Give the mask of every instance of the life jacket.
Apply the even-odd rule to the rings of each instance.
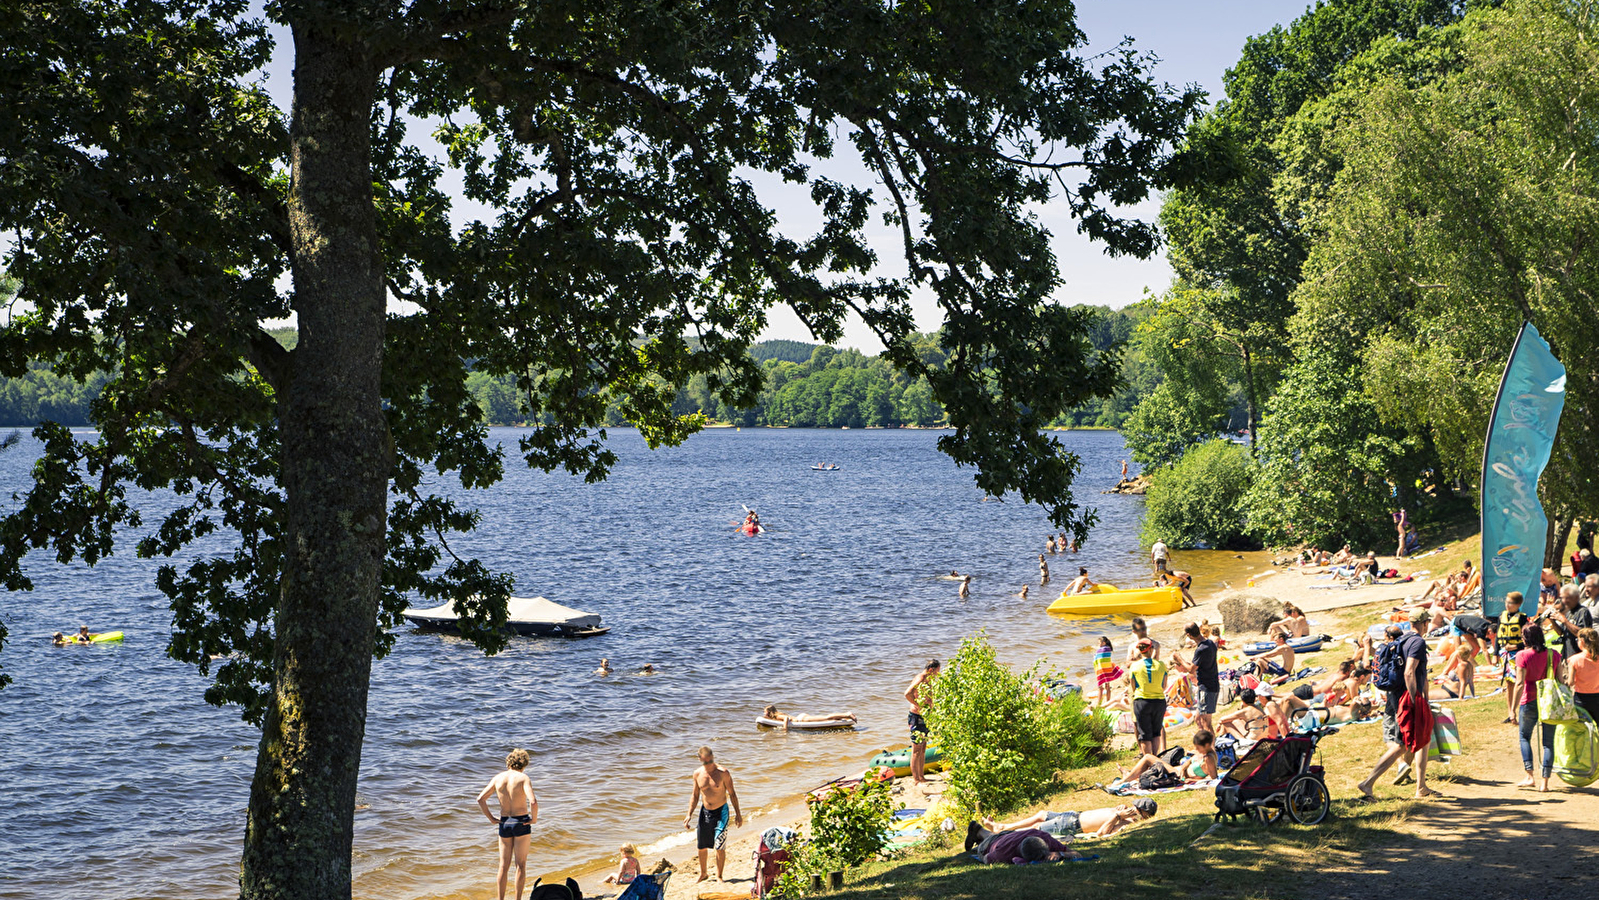
[[[1507,607],[1501,616],[1497,631],[1497,642],[1501,652],[1518,651],[1523,648],[1521,633],[1526,617],[1518,610],[1512,610]]]

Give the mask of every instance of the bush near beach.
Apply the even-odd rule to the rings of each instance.
[[[931,687],[932,703],[927,715],[934,739],[950,765],[947,800],[968,817],[1008,810],[1036,796],[1054,782],[1056,773],[1099,761],[1105,750],[1110,728],[1100,716],[1085,716],[1081,694],[1071,693],[1055,700],[1044,690],[1047,673],[1039,664],[1020,674],[1000,663],[984,632],[965,638],[957,654]]]

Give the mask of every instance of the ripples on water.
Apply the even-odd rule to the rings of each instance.
[[[621,462],[603,485],[508,466],[504,483],[470,498],[484,513],[481,529],[455,545],[516,576],[518,595],[539,595],[603,615],[613,633],[586,641],[518,640],[490,659],[460,639],[402,629],[391,657],[375,663],[359,790],[354,862],[356,898],[491,897],[496,837],[473,801],[512,745],[528,747],[541,811],[530,868],[542,873],[607,860],[624,840],[648,844],[681,832],[696,747],[709,743],[732,771],[746,812],[863,766],[875,749],[905,744],[904,688],[928,657],[951,655],[963,636],[985,626],[1006,659],[1024,665],[1044,655],[1061,668],[1085,665],[1091,636],[1112,623],[1048,617],[1042,610],[1082,563],[1099,578],[1129,582],[1148,571],[1135,540],[1142,499],[1096,493],[1116,480],[1125,450],[1116,432],[1074,432],[1060,435],[1084,460],[1079,497],[1100,512],[1100,524],[1080,554],[1051,556],[1052,588],[1037,587],[1037,558],[1050,527],[1040,508],[990,501],[934,445],[936,431],[721,430],[697,435],[681,448],[650,452],[631,430],[612,435]],[[134,558],[130,543],[93,570],[33,559],[34,593],[0,596],[0,616],[13,632],[3,662],[16,683],[0,692],[0,897],[211,898],[233,894],[257,734],[229,710],[205,705],[201,677],[163,655],[171,619],[154,585],[155,563]],[[768,701],[793,711],[856,710],[863,724],[852,733],[758,731],[751,720]],[[129,632],[122,645],[50,648],[48,635],[80,625]],[[0,456],[0,497],[24,487],[37,445],[29,441]],[[744,503],[759,511],[770,532],[752,539],[734,533]],[[969,601],[934,575],[953,569],[976,574]],[[619,673],[606,679],[590,674],[604,655]],[[516,431],[497,429],[491,438],[514,450]],[[662,669],[654,678],[629,674],[646,661]],[[807,468],[822,460],[843,466],[834,473]],[[1013,595],[1031,581],[1031,600]]]

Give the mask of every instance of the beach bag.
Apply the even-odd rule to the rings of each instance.
[[[1537,682],[1537,706],[1540,722],[1546,724],[1580,724],[1572,689],[1556,680],[1553,663],[1553,654],[1545,649],[1547,665],[1546,676]]]
[[[1564,724],[1557,726],[1555,736],[1553,773],[1566,783],[1575,787],[1584,787],[1599,779],[1599,729],[1585,711],[1579,710],[1580,722],[1576,724]]]
[[[1219,689],[1217,702],[1219,707],[1228,705],[1237,699],[1240,689],[1238,680],[1234,678],[1220,678],[1219,683]]]
[[[580,887],[574,879],[568,878],[565,883],[556,883],[542,884],[542,879],[536,879],[529,895],[529,900],[582,900],[582,895]]]
[[[1377,654],[1377,670],[1373,682],[1377,689],[1387,692],[1396,692],[1404,689],[1404,659],[1398,641],[1392,641],[1381,646]]]
[[[1183,780],[1180,775],[1166,770],[1152,769],[1141,774],[1139,778],[1139,788],[1143,790],[1158,790],[1166,788],[1179,786],[1183,784]]]
[[[1446,761],[1450,758],[1463,752],[1460,733],[1453,710],[1445,706],[1434,704],[1431,707],[1434,718],[1433,740],[1427,751],[1429,761]]]

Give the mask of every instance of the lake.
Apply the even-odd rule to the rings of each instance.
[[[1043,657],[1062,669],[1086,666],[1093,635],[1108,630],[1120,650],[1126,631],[1119,622],[1048,617],[1043,610],[1081,564],[1100,580],[1138,583],[1149,571],[1136,539],[1143,498],[1098,493],[1116,482],[1126,448],[1117,432],[1084,431],[1059,435],[1085,462],[1078,495],[1101,519],[1082,552],[1049,557],[1053,590],[1037,587],[1038,558],[1051,527],[1040,508],[985,499],[970,477],[934,448],[939,431],[708,430],[678,448],[650,452],[635,432],[618,429],[610,440],[620,458],[609,481],[598,485],[516,466],[514,429],[495,429],[490,438],[514,451],[502,484],[471,496],[484,515],[481,529],[453,546],[516,576],[517,596],[540,596],[603,615],[612,633],[588,640],[518,639],[492,659],[456,638],[402,628],[391,656],[375,663],[355,827],[355,897],[394,899],[493,896],[495,837],[473,800],[513,746],[528,747],[541,810],[529,871],[573,871],[607,860],[625,840],[658,850],[691,837],[681,829],[697,747],[707,743],[733,772],[745,811],[757,810],[863,766],[876,750],[906,743],[904,688],[928,658],[952,655],[962,638],[984,627],[1006,660],[1024,665]],[[94,569],[31,559],[35,592],[0,596],[0,616],[12,633],[2,661],[16,683],[0,692],[1,897],[210,898],[233,895],[258,734],[229,710],[203,703],[204,678],[165,657],[170,612],[154,585],[155,562],[133,557],[131,542]],[[795,712],[857,711],[862,725],[852,732],[786,733],[758,730],[752,721],[764,704]],[[0,497],[24,488],[38,446],[31,438],[0,456]],[[52,649],[48,636],[80,625],[128,633],[123,644]],[[753,538],[734,533],[747,504],[770,530]],[[974,573],[969,600],[938,573]],[[617,675],[594,676],[600,657],[610,657]],[[646,661],[661,669],[653,678],[632,674]],[[829,473],[808,468],[822,460],[842,467]],[[1031,581],[1031,600],[1014,596]]]

